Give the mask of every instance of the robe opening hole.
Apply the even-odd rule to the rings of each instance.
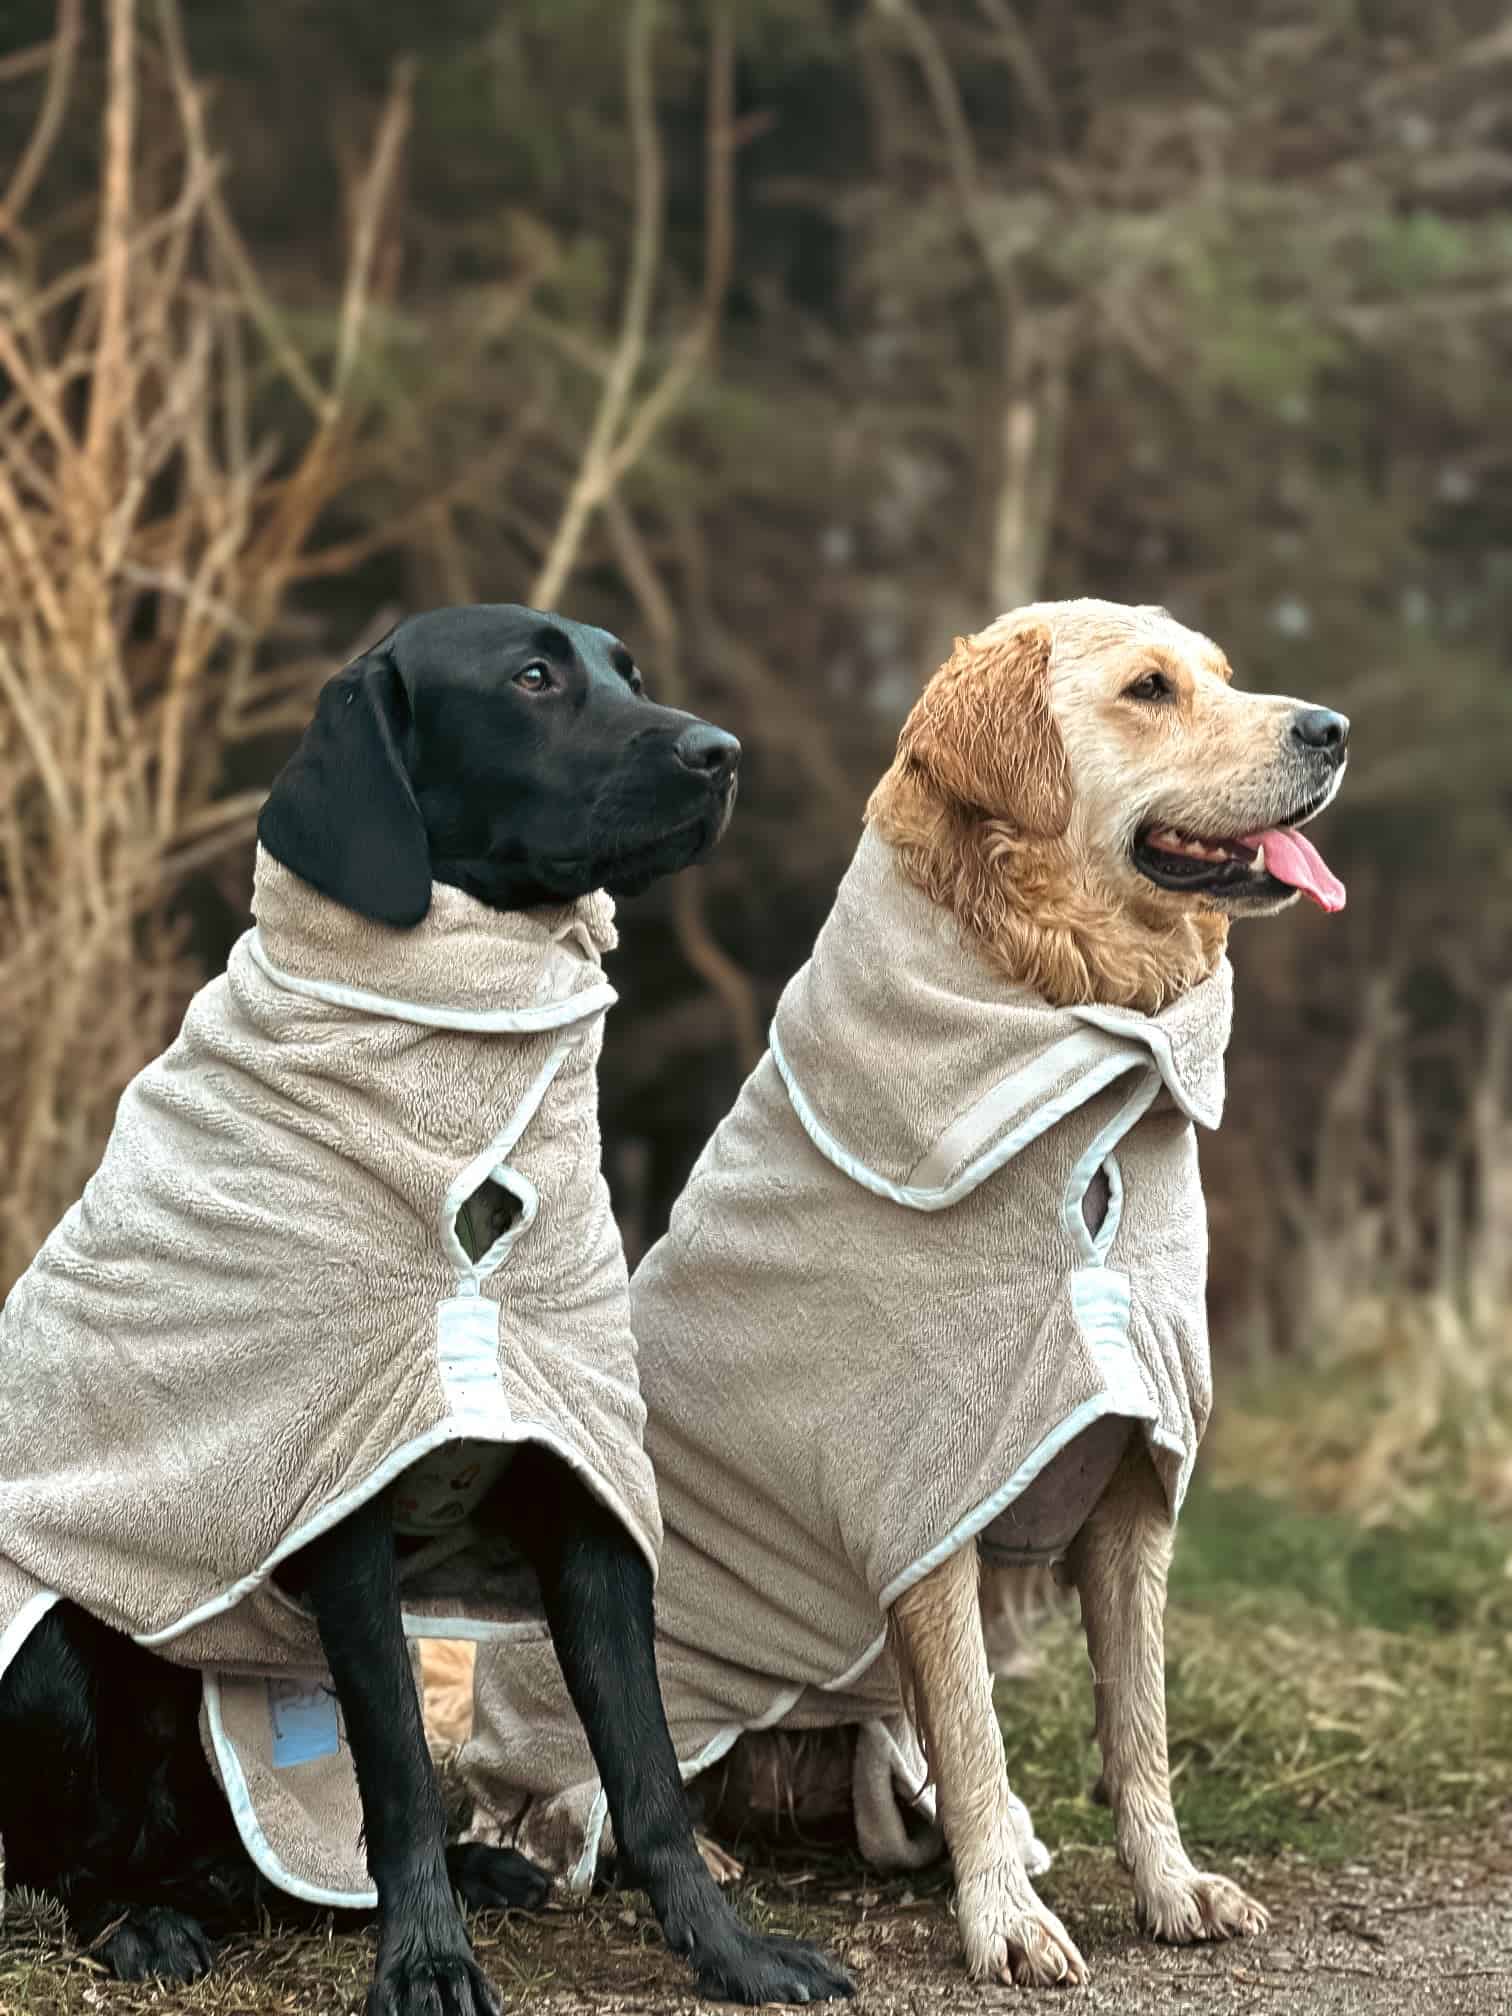
[[[506,1235],[520,1219],[523,1209],[521,1199],[491,1178],[486,1178],[460,1207],[455,1222],[457,1238],[471,1261],[478,1262],[498,1240]]]
[[[1102,1228],[1106,1218],[1111,1194],[1108,1173],[1105,1165],[1099,1167],[1090,1180],[1081,1200],[1081,1209],[1084,1222],[1089,1233],[1095,1238]]]

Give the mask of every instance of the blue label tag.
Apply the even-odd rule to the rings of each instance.
[[[277,1677],[267,1682],[269,1707],[273,1736],[273,1762],[276,1768],[288,1768],[337,1754],[341,1741],[336,1699],[327,1685]]]

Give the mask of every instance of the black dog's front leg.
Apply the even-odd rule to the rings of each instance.
[[[517,1540],[537,1571],[554,1647],[604,1786],[619,1853],[634,1881],[645,1889],[670,1947],[689,1956],[704,1992],[744,2002],[805,2002],[851,1994],[853,1985],[839,1965],[803,1942],[755,1935],[742,1924],[707,1871],[696,1846],[685,1794],[662,1703],[654,1656],[653,1582],[648,1564],[621,1524],[560,1462],[533,1448],[520,1454],[508,1483],[510,1505],[520,1516]]]
[[[379,1951],[367,2016],[497,2016],[498,2002],[478,1967],[452,1891],[447,1865],[444,1809],[428,1751],[403,1629],[394,1540],[386,1493],[378,1495],[296,1556],[285,1579],[309,1596],[344,1717],[361,1795],[368,1862],[380,1899]]]

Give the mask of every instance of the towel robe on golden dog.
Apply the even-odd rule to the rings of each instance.
[[[405,1565],[406,1624],[415,1633],[547,1635],[536,1586],[523,1565],[474,1547],[466,1515],[521,1441],[545,1444],[577,1471],[656,1565],[661,1533],[629,1324],[626,1268],[600,1167],[596,1074],[604,1011],[615,1000],[599,958],[614,942],[612,904],[600,895],[554,911],[506,915],[439,884],[424,922],[405,932],[356,917],[260,853],[252,929],[235,946],[226,973],[195,996],[176,1042],[126,1088],[102,1166],[6,1301],[0,1329],[0,1673],[53,1602],[65,1597],[170,1660],[204,1670],[203,1735],[248,1849],[265,1874],[292,1893],[323,1904],[372,1904],[356,1784],[313,1619],[270,1579],[273,1567],[395,1478],[399,1530],[430,1537]],[[510,1225],[476,1261],[457,1235],[458,1215],[487,1178],[514,1200]]]
[[[672,1734],[687,1777],[716,1762],[744,1729],[859,1724],[854,1813],[862,1849],[882,1860],[907,1860],[905,1817],[923,1775],[900,1712],[883,1615],[901,1594],[971,1539],[1027,1559],[1059,1550],[1073,1535],[1017,1530],[1015,1502],[1055,1455],[1107,1414],[1141,1422],[1174,1519],[1189,1478],[1211,1397],[1204,1297],[1207,1240],[1193,1123],[1218,1123],[1232,1004],[1229,967],[1157,1016],[1093,1007],[1057,1011],[996,975],[960,938],[954,920],[905,881],[886,842],[866,834],[808,963],[783,993],[767,1053],[699,1161],[669,1225],[632,1280],[632,1311],[666,1535],[658,1593],[658,1660]],[[558,1675],[538,1648],[497,1646],[480,1653],[477,1731],[463,1758],[474,1791],[526,1847],[586,1882],[601,1844],[605,1807]],[[1108,1179],[1108,1206],[1095,1235],[1083,1220],[1082,1199],[1099,1170]],[[879,1772],[897,1803],[890,1819],[875,1808]]]

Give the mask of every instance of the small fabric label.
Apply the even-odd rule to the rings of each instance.
[[[464,1522],[476,1510],[511,1461],[512,1449],[471,1441],[443,1445],[405,1471],[392,1494],[394,1529],[405,1538],[441,1534]]]
[[[335,1755],[342,1746],[336,1698],[328,1685],[281,1677],[267,1681],[273,1764],[281,1770]]]

